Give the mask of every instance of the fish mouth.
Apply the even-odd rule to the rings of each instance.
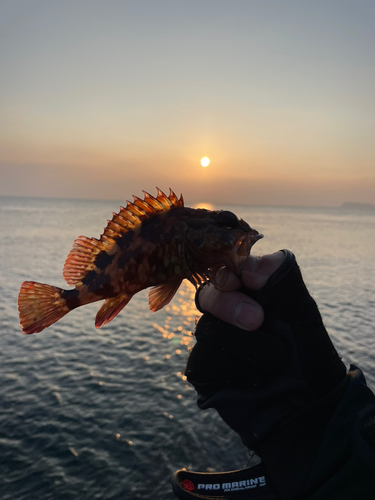
[[[240,236],[233,246],[232,249],[217,256],[207,255],[198,249],[190,242],[188,238],[185,239],[185,258],[187,267],[193,277],[197,272],[201,275],[206,277],[213,281],[216,272],[221,266],[226,266],[235,274],[240,276],[242,267],[244,261],[249,255],[252,247],[258,240],[263,238],[263,234],[250,227],[244,235]],[[196,280],[191,280],[191,282],[196,285]],[[200,269],[197,270],[197,264]]]
[[[251,248],[256,242],[264,237],[264,235],[253,229],[249,233],[245,235],[238,240],[233,248],[232,252],[227,254],[225,260],[225,264],[235,275],[240,275],[243,262],[250,254]]]
[[[247,257],[250,253],[252,247],[258,240],[263,238],[265,236],[252,228],[251,232],[250,232],[239,239],[234,247],[234,251],[240,256],[244,256]]]

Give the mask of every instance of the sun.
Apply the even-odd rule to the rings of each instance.
[[[207,157],[203,157],[201,160],[201,164],[203,167],[207,167],[209,165],[210,161],[211,160]]]

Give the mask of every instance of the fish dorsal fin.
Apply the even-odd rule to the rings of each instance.
[[[75,285],[78,283],[95,267],[94,262],[96,257],[103,248],[104,244],[95,238],[88,238],[85,236],[80,236],[73,242],[73,247],[68,256],[65,262],[63,270],[63,276],[66,282],[70,285]]]
[[[125,307],[132,297],[132,294],[123,294],[117,296],[113,298],[106,299],[105,301],[99,310],[96,316],[95,325],[97,329],[109,322]]]
[[[91,270],[95,269],[95,262],[98,254],[103,251],[110,253],[111,249],[116,245],[116,240],[120,238],[125,234],[135,230],[141,225],[143,221],[153,216],[168,212],[174,208],[183,208],[184,204],[182,194],[179,200],[171,189],[168,197],[161,190],[157,188],[157,196],[156,198],[145,192],[144,201],[134,195],[134,203],[127,201],[126,207],[120,207],[119,213],[114,213],[111,220],[107,221],[107,225],[99,240],[94,238],[89,238],[82,236],[75,240],[72,248],[65,262],[63,272],[63,276],[66,282],[70,285],[76,285],[80,283]]]
[[[172,283],[159,285],[152,288],[149,293],[149,306],[151,311],[155,312],[161,309],[169,303],[177,291],[183,279],[179,279]]]

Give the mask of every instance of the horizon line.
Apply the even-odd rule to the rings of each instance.
[[[375,205],[369,203],[363,202],[351,201],[347,200],[342,202],[341,205],[311,205],[289,204],[265,204],[243,203],[237,203],[225,201],[220,203],[224,205],[229,205],[243,207],[262,207],[285,208],[345,208],[368,209],[375,209]],[[120,202],[124,200],[113,198],[78,198],[74,197],[48,196],[36,196],[14,195],[6,195],[0,194],[0,198],[13,198],[34,199],[51,200],[93,201],[91,202],[100,201],[106,202],[109,201]],[[220,204],[216,202],[202,202],[203,205],[205,203],[216,206]],[[197,205],[196,201],[194,204]]]

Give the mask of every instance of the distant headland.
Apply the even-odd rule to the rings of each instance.
[[[375,212],[375,205],[367,203],[353,202],[343,202],[340,208],[346,209],[365,210],[374,210]]]

